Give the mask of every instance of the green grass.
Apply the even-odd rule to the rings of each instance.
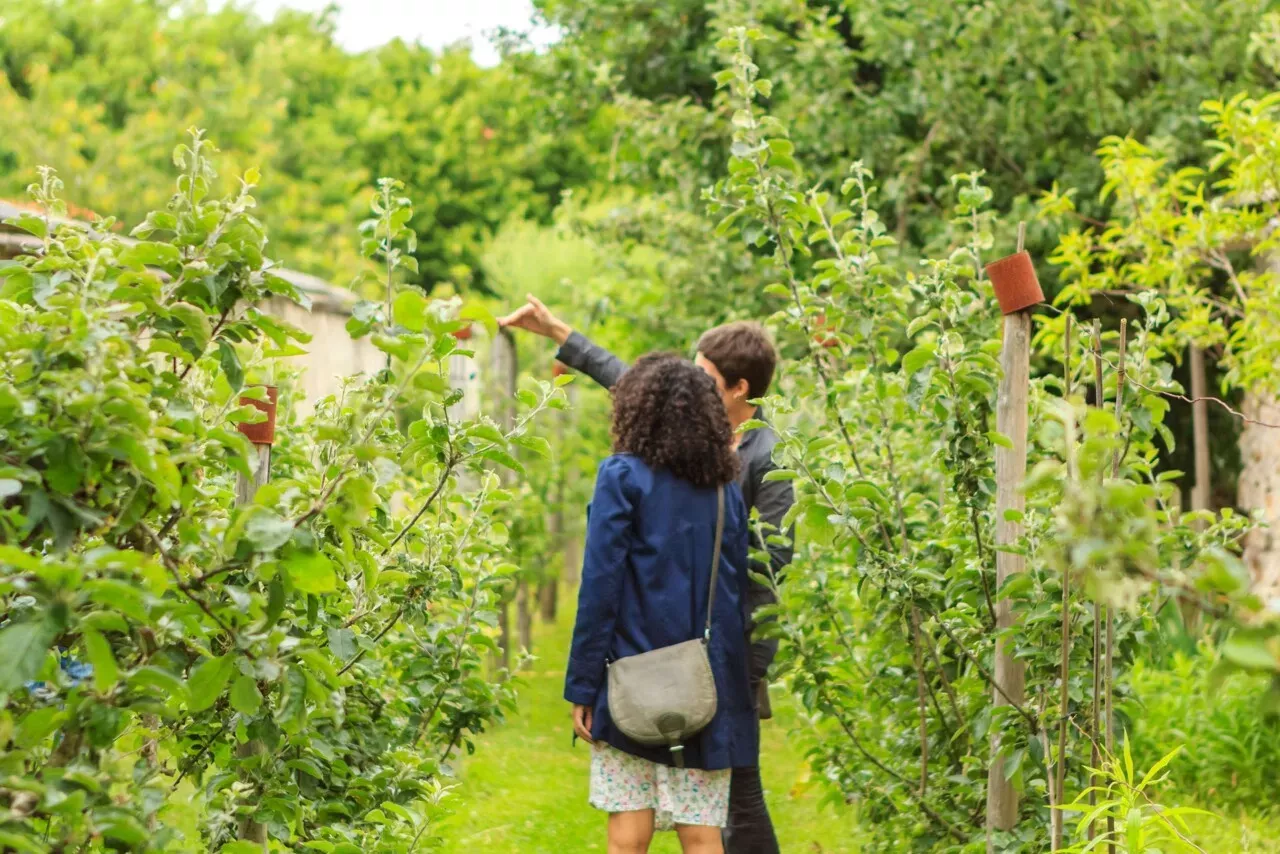
[[[605,851],[605,815],[587,805],[589,752],[581,742],[572,750],[568,704],[561,699],[563,672],[572,625],[571,608],[564,608],[556,625],[536,625],[534,651],[539,658],[521,680],[519,712],[503,725],[477,740],[477,753],[464,762],[459,785],[448,802],[456,811],[439,826],[445,852],[517,852],[521,854],[566,854],[584,851]],[[775,694],[775,718],[762,724],[762,765],[768,802],[782,850],[791,854],[853,854],[858,851],[856,821],[853,810],[819,806],[824,792],[818,782],[810,779],[803,759],[787,737],[796,720],[794,709],[781,694]],[[674,854],[680,850],[673,833],[658,834],[651,849],[656,854]]]

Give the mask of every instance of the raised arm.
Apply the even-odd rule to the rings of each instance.
[[[566,365],[585,374],[605,388],[612,388],[628,367],[623,360],[574,330],[567,338],[558,351],[557,358]]]
[[[574,704],[589,706],[593,704],[604,682],[606,665],[615,630],[632,531],[632,502],[626,494],[625,484],[626,468],[615,457],[601,464],[589,512],[578,608],[565,681],[564,698]]]
[[[525,305],[499,320],[499,325],[505,328],[519,328],[555,341],[560,347],[557,358],[566,365],[585,374],[605,388],[612,388],[628,366],[619,358],[575,331],[566,323],[555,315],[536,297],[529,295]]]

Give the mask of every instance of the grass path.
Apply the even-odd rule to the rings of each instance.
[[[500,727],[478,739],[478,752],[464,762],[461,783],[448,800],[457,812],[442,822],[443,851],[506,854],[559,854],[605,850],[604,815],[586,805],[589,752],[583,744],[570,748],[569,706],[561,699],[563,672],[572,625],[572,608],[564,608],[557,624],[535,626],[535,653],[540,657],[522,679],[519,712]],[[819,806],[824,790],[808,777],[804,760],[787,738],[795,710],[775,694],[775,718],[763,724],[763,765],[768,802],[784,853],[791,854],[856,854],[856,823],[853,811]],[[675,854],[680,851],[673,833],[659,834],[650,850],[656,854]]]

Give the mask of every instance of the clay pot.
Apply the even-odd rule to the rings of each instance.
[[[985,267],[987,273],[992,283],[1003,314],[1008,315],[1035,305],[1044,301],[1044,295],[1040,285],[1029,253],[1022,251],[995,261]]]
[[[462,341],[469,340],[473,333],[472,328],[470,325],[452,333],[456,339]]]
[[[557,378],[568,373],[568,367],[558,360],[553,363],[552,372],[553,377]]]
[[[828,349],[837,346],[839,342],[837,338],[827,333],[835,332],[835,325],[827,323],[825,314],[819,314],[816,319],[816,323],[818,330],[814,336],[814,342],[823,347]]]
[[[254,445],[273,445],[277,412],[278,388],[274,386],[266,386],[267,400],[263,401],[245,397],[240,398],[241,405],[250,405],[267,414],[267,419],[261,422],[253,423],[240,423],[236,426]]]

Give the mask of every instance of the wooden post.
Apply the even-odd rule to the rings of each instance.
[[[499,427],[505,432],[510,431],[515,423],[515,394],[518,389],[518,365],[514,340],[509,331],[503,329],[493,341],[492,362],[493,372],[500,391]],[[499,606],[499,643],[501,668],[509,670],[511,666],[511,641],[510,600],[505,595]],[[526,583],[522,580],[517,582],[516,602],[518,609],[523,601],[527,608],[527,594]],[[503,483],[509,485],[514,481],[513,473],[504,470],[501,475]]]
[[[1106,633],[1105,662],[1105,726],[1107,752],[1115,757],[1115,726],[1113,705],[1114,683],[1114,669],[1113,660],[1115,640],[1115,624],[1112,608],[1108,605],[1105,610]],[[1127,320],[1122,319],[1120,325],[1115,416],[1118,425],[1122,423],[1124,398],[1127,376]],[[1108,852],[1115,853],[1114,834],[1115,829],[1114,816],[1109,815],[1107,820],[1108,838]],[[1111,475],[1113,479],[1118,478],[1122,461],[1123,450],[1117,450],[1114,455]]]
[[[568,412],[558,411],[553,414],[555,448],[556,452],[555,479],[553,487],[553,507],[548,519],[551,548],[554,553],[563,554],[566,546],[564,509],[567,477],[565,431]],[[559,583],[563,575],[560,569],[549,563],[545,570],[549,575],[543,582],[539,595],[541,616],[544,623],[553,624],[557,616]]]
[[[1020,225],[1018,252],[986,267],[1005,316],[1000,360],[1002,372],[997,399],[997,431],[1009,440],[1008,448],[1002,445],[995,448],[996,489],[996,546],[1016,546],[1023,534],[1021,515],[1026,506],[1022,486],[1026,474],[1027,452],[1031,307],[1044,299],[1029,257],[1021,248],[1025,225]],[[994,851],[992,830],[1011,831],[1018,821],[1018,793],[1006,776],[999,732],[991,733],[992,762],[989,769],[987,803],[987,852]],[[994,705],[1023,704],[1026,668],[1003,637],[996,638],[994,669]],[[996,555],[997,591],[1010,577],[1025,570],[1024,556],[1001,550]],[[1008,598],[996,604],[996,631],[1002,635],[1014,626],[1014,615]]]
[[[579,584],[581,570],[581,558],[579,554],[579,540],[576,533],[572,536],[564,536],[562,540],[564,544],[564,560],[565,578],[571,590]],[[569,405],[569,412],[577,413],[578,395],[578,385],[574,383],[566,387],[566,395]],[[562,523],[562,534],[565,528]]]
[[[278,390],[273,387],[267,387],[267,400],[261,401],[248,398],[241,398],[242,404],[255,406],[267,414],[267,421],[254,424],[241,424],[240,429],[253,443],[254,455],[251,461],[251,476],[247,477],[242,473],[237,473],[236,494],[236,506],[245,506],[253,503],[257,490],[270,480],[271,451],[274,435]],[[238,829],[238,839],[262,845],[262,850],[266,853],[268,836],[266,826],[257,822],[249,815],[241,819]],[[261,755],[265,748],[259,739],[251,739],[237,746],[236,755],[242,759]]]
[[[1022,536],[1023,527],[1020,521],[1006,520],[1006,512],[1025,510],[1025,497],[1021,490],[1026,471],[1031,315],[1029,309],[1006,315],[1000,361],[1003,375],[1000,381],[997,404],[997,431],[1010,440],[1012,447],[996,447],[995,455],[997,489],[996,504],[996,543],[998,547],[1015,545]],[[1005,774],[1003,758],[996,755],[1000,749],[1000,736],[994,733],[991,745],[993,760],[989,771],[987,813],[988,827],[1008,831],[1015,826],[1018,816],[1018,794]],[[1024,701],[1025,666],[1012,654],[1012,646],[1000,637],[996,643],[994,677],[997,686],[993,700],[996,707]],[[997,591],[1012,575],[1025,571],[1025,557],[1002,550],[997,552]],[[1014,625],[1014,617],[1009,599],[1002,599],[996,604],[997,632],[1004,632]]]
[[[1191,345],[1189,363],[1192,403],[1195,484],[1192,491],[1191,504],[1193,510],[1208,510],[1210,505],[1211,483],[1209,441],[1208,436],[1206,390],[1206,375],[1203,351],[1195,345]]]
[[[1212,488],[1210,451],[1207,418],[1207,403],[1206,374],[1203,351],[1192,343],[1190,347],[1189,365],[1193,423],[1193,448],[1195,481],[1191,493],[1191,507],[1193,511],[1210,510]],[[1194,602],[1182,598],[1180,608],[1186,632],[1194,634],[1199,628],[1199,612]],[[1195,530],[1202,531],[1206,525],[1203,521],[1196,521]]]
[[[1098,745],[1098,740],[1101,736],[1101,724],[1100,709],[1102,690],[1102,611],[1096,597],[1093,604],[1092,662],[1093,684],[1091,718],[1091,768],[1096,769],[1100,767],[1101,754]],[[1094,365],[1095,407],[1102,408],[1105,404],[1105,396],[1102,354],[1101,322],[1095,318],[1092,330],[1092,345]],[[1096,804],[1097,773],[1091,772],[1089,802],[1091,807]],[[1096,822],[1090,822],[1088,837],[1091,841],[1096,836]]]
[[[1070,574],[1068,566],[1064,564],[1061,583],[1062,587],[1061,605],[1060,700],[1057,751],[1052,780],[1048,786],[1051,812],[1051,851],[1061,851],[1064,838],[1064,813],[1058,807],[1064,803],[1065,777],[1066,768],[1069,702],[1069,669],[1071,642],[1070,630],[1071,626]],[[1073,334],[1072,315],[1068,312],[1065,316],[1064,347],[1064,381],[1063,396],[1068,408],[1067,416],[1074,422],[1074,411],[1072,401],[1073,387],[1072,356]],[[1067,429],[1067,442],[1074,443],[1074,429]],[[1067,451],[1069,477],[1073,449],[1069,447]]]

